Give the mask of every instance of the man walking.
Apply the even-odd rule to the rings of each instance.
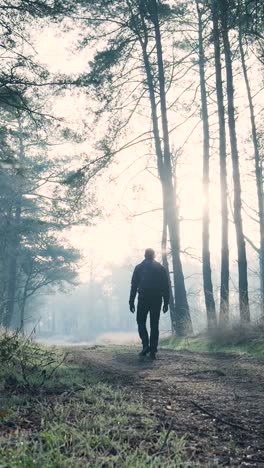
[[[140,356],[145,356],[150,352],[151,359],[156,359],[156,355],[159,336],[159,326],[160,312],[163,298],[163,311],[165,314],[168,310],[169,298],[169,283],[167,273],[164,267],[159,263],[155,261],[155,253],[153,249],[149,248],[145,252],[145,260],[135,267],[132,278],[129,304],[131,313],[135,313],[135,307],[134,303],[137,292],[138,294],[137,317],[138,330],[143,346]],[[148,312],[150,312],[150,341],[146,325]]]

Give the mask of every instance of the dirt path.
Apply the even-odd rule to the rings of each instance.
[[[234,354],[179,352],[163,349],[159,352],[157,361],[151,362],[148,357],[141,361],[137,355],[138,350],[116,346],[112,347],[77,348],[69,357],[70,362],[77,362],[97,375],[102,380],[126,389],[128,398],[143,400],[145,406],[160,419],[161,423],[166,425],[168,432],[175,431],[180,437],[185,435],[188,454],[193,461],[209,466],[227,465],[232,466],[251,466],[264,467],[264,362],[251,357],[238,356]]]

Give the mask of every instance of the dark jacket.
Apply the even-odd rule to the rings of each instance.
[[[146,259],[135,267],[132,278],[131,285],[131,289],[129,303],[133,304],[137,293],[142,294],[157,296],[162,296],[164,301],[164,305],[168,305],[169,301],[169,282],[167,273],[164,267],[159,263],[155,261],[151,261]]]

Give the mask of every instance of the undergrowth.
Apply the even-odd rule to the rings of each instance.
[[[245,353],[264,358],[264,323],[259,322],[247,326],[235,323],[224,329],[222,328],[218,328],[209,333],[205,333],[192,337],[181,338],[173,336],[161,340],[161,346],[171,348],[177,350],[186,349],[198,352],[228,352]]]
[[[129,391],[98,381],[87,368],[69,364],[70,360],[56,350],[46,349],[17,335],[0,335],[0,391],[0,468],[11,468],[15,467],[36,468],[82,467],[86,466],[99,467],[166,467],[185,466],[185,442],[172,431],[168,434],[168,423],[162,423],[145,408],[142,400],[135,401]]]
[[[51,379],[55,371],[63,362],[66,356],[54,349],[47,349],[38,345],[30,340],[30,338],[23,336],[16,332],[11,333],[3,332],[0,335],[0,388],[11,389],[25,389],[31,393],[35,393],[46,383]]]

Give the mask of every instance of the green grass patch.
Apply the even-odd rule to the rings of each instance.
[[[52,351],[50,365],[48,360],[49,350],[30,343],[26,353],[28,363],[21,366],[27,366],[25,380],[21,369],[20,356],[16,359],[12,349],[13,362],[5,360],[0,376],[0,468],[11,468],[15,467],[32,468],[87,467],[124,467],[129,468],[190,466],[186,461],[185,443],[184,438],[179,438],[175,432],[171,431],[165,448],[163,444],[169,428],[146,408],[142,400],[127,389],[116,387],[102,382],[84,366],[73,365],[66,359],[58,366],[56,362],[61,363],[61,353],[56,357],[56,350]],[[34,355],[34,359],[30,354],[29,348]],[[43,381],[43,369],[46,377]]]
[[[210,335],[204,334],[193,337],[181,338],[173,336],[162,339],[160,342],[161,347],[170,348],[176,350],[189,350],[195,352],[232,352],[240,354],[249,354],[260,358],[264,358],[264,335],[263,326],[256,325],[246,328],[242,327],[239,325],[234,325],[226,330],[217,330]]]

